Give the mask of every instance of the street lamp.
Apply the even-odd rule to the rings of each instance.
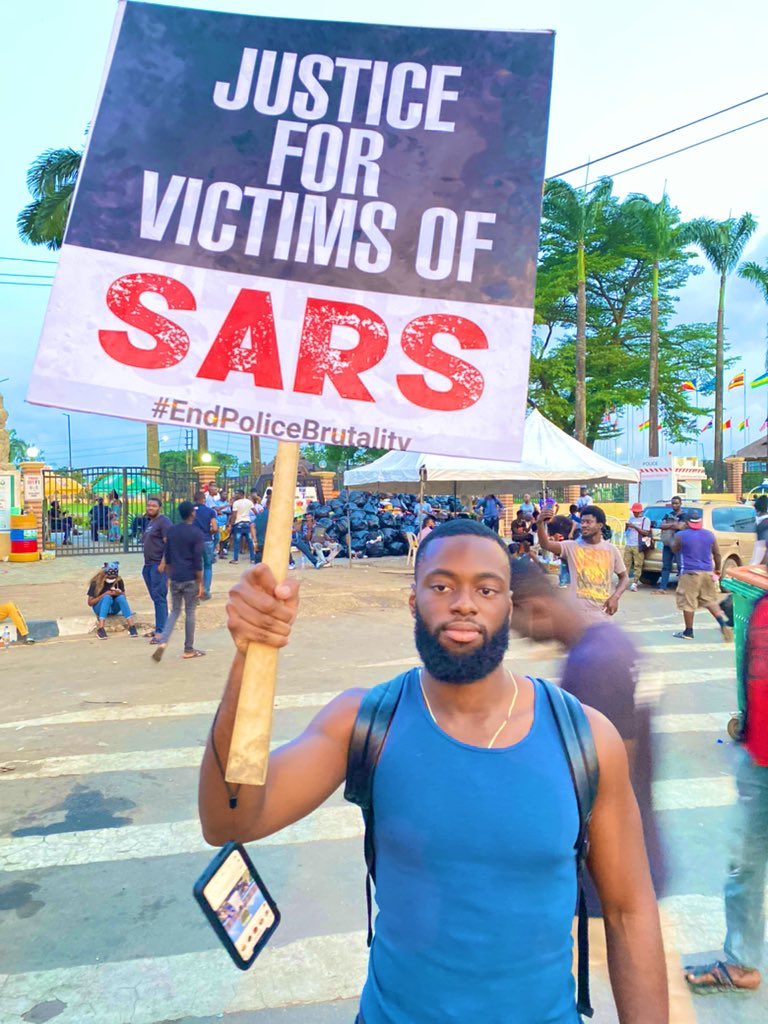
[[[71,418],[70,414],[66,413],[61,414],[66,417],[68,421],[68,451],[69,459],[68,464],[69,472],[72,473],[72,456],[71,433]]]
[[[27,455],[30,460],[34,460],[39,456],[40,452],[38,448],[34,446],[30,446],[25,450]]]
[[[207,464],[211,463],[213,458],[211,454],[206,452],[201,455],[200,459],[202,463]]]

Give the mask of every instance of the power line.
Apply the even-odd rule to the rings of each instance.
[[[764,122],[768,121],[768,116],[757,120],[711,137],[678,149],[663,155],[643,162],[613,173],[609,176],[612,178],[649,165],[694,148]],[[594,184],[600,179],[595,179],[587,183],[586,188]]]
[[[37,282],[25,281],[27,282],[19,281],[0,281],[0,286],[11,286],[34,287],[52,287],[52,284],[47,282]]]
[[[5,261],[14,262],[35,263],[37,264],[56,265],[58,261],[44,260],[39,260],[31,258],[7,257],[0,257],[0,260]]]
[[[37,273],[30,273],[13,272],[9,273],[0,273],[0,278],[29,278],[39,280],[54,280],[53,275],[48,276]]]
[[[545,180],[551,180],[594,165],[612,157],[629,151],[717,116],[724,113],[768,96],[768,92],[763,93],[709,114],[687,123],[656,135],[644,140],[592,160],[549,177]]]

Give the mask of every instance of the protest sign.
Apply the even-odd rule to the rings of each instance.
[[[511,459],[519,458],[524,414],[553,45],[553,34],[410,28],[289,20],[217,13],[131,2],[120,6],[102,93],[91,131],[27,397],[34,403],[181,426],[237,431],[279,439]]]

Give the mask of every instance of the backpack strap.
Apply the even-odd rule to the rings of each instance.
[[[344,799],[361,806],[364,822],[364,853],[366,865],[366,897],[368,926],[367,944],[370,948],[373,936],[372,921],[372,900],[371,883],[375,881],[375,854],[373,808],[372,803],[374,774],[407,678],[419,669],[412,669],[386,682],[373,687],[364,695],[354,724],[348,752]]]
[[[581,704],[574,696],[548,680],[538,679],[546,695],[555,720],[569,765],[579,812],[579,831],[574,845],[577,867],[577,877],[579,893],[577,942],[578,948],[578,974],[577,1011],[583,1016],[592,1017],[594,1013],[591,1003],[589,987],[589,960],[588,915],[581,877],[589,846],[589,824],[599,781],[599,765],[591,728]]]

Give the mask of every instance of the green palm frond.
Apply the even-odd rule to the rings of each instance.
[[[59,250],[62,244],[70,204],[75,185],[71,183],[63,186],[54,193],[35,200],[22,210],[17,219],[17,229],[22,240],[32,245],[42,245],[51,250]]]
[[[740,277],[756,285],[762,293],[764,299],[768,304],[768,259],[765,267],[761,267],[758,263],[751,261],[744,263],[739,269],[738,273]]]
[[[34,199],[41,199],[56,192],[63,187],[74,183],[81,163],[82,153],[71,148],[48,149],[34,161],[27,172],[27,186]]]
[[[691,240],[699,246],[714,270],[722,276],[728,275],[736,266],[748,241],[757,227],[757,222],[750,213],[745,213],[739,218],[729,218],[723,221],[701,218],[692,221],[690,225]]]

